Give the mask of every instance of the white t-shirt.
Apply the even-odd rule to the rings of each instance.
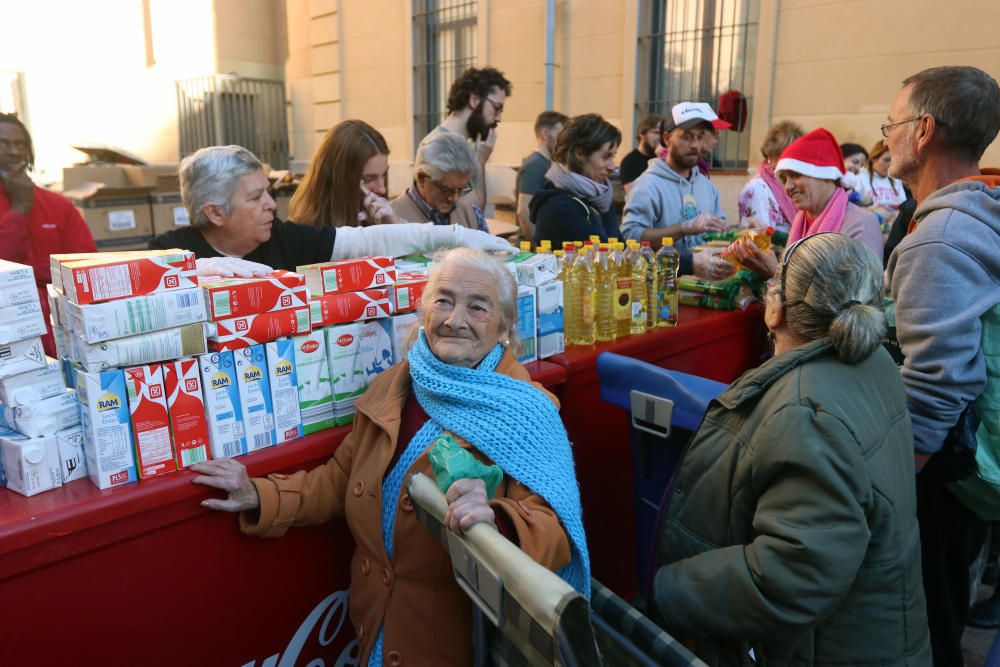
[[[873,173],[869,177],[869,172],[864,170],[856,176],[854,190],[859,193],[863,202],[871,201],[870,206],[879,206],[894,209],[898,208],[907,198],[902,183],[899,179],[891,179],[887,176],[882,176]]]

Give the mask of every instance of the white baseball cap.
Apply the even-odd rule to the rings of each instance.
[[[695,127],[702,123],[707,123],[714,126],[714,122],[720,120],[709,104],[696,102],[682,102],[672,106],[671,115],[665,118],[664,129],[670,131],[679,127],[687,130]]]

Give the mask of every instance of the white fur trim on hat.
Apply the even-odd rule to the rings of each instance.
[[[775,174],[784,171],[791,171],[799,173],[803,175],[819,179],[836,181],[842,178],[844,175],[837,166],[819,166],[806,162],[791,158],[780,158],[774,169]]]

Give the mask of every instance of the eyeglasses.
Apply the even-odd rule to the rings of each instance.
[[[435,187],[444,197],[449,198],[462,197],[472,192],[474,188],[470,185],[467,185],[461,188],[450,188],[443,185],[436,181],[432,180],[430,181]]]
[[[495,102],[492,98],[486,97],[485,100],[491,103],[494,109],[497,114],[502,114],[504,110],[504,104]]]
[[[881,132],[884,138],[888,138],[890,132],[897,126],[922,119],[924,115],[920,115],[912,118],[891,123],[887,123],[880,126]]]

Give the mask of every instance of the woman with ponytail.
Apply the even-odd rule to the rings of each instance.
[[[840,233],[818,232],[788,247],[765,295],[765,323],[773,335],[776,356],[758,368],[749,371],[712,402],[678,469],[663,532],[653,605],[672,636],[693,640],[696,652],[708,665],[766,664],[772,667],[796,665],[930,665],[930,649],[920,568],[912,437],[905,393],[896,366],[881,344],[887,325],[882,306],[882,264],[865,245]]]

